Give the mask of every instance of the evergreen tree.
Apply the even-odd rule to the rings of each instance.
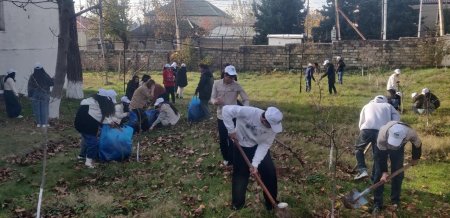
[[[367,0],[363,1],[351,0],[340,0],[338,3],[340,8],[353,23],[357,23],[358,28],[367,39],[381,39],[381,23],[382,19],[381,8],[382,0]],[[414,36],[417,34],[417,29],[418,11],[411,8],[410,5],[415,5],[419,0],[389,0],[387,10],[387,39],[397,39],[401,37]],[[335,13],[334,0],[328,0],[326,6],[320,11],[325,18],[321,23],[320,27],[313,29],[313,37],[315,41],[331,41],[330,33],[333,26],[335,26]],[[360,39],[360,38],[347,21],[340,15],[341,39],[348,40]]]
[[[303,11],[304,0],[261,0],[260,4],[254,4],[253,8],[256,19],[255,27],[256,35],[254,38],[254,44],[267,44],[267,34],[294,34],[303,33],[303,26],[305,18],[305,13],[301,11]]]

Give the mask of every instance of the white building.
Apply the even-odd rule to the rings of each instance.
[[[287,44],[293,44],[302,43],[304,36],[303,34],[269,34],[267,35],[268,39],[268,44],[270,45],[283,46]]]
[[[28,79],[32,72],[35,63],[40,62],[49,75],[53,77],[55,71],[57,54],[59,27],[57,4],[47,2],[39,4],[40,8],[31,3],[25,6],[26,10],[18,7],[9,2],[4,1],[0,1],[0,75],[5,75],[8,69],[12,68],[17,71],[16,76],[17,88],[20,93],[26,93]]]

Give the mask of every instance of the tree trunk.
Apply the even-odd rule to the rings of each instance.
[[[78,44],[78,37],[77,32],[76,17],[74,16],[70,18],[69,35],[70,41],[67,59],[67,79],[68,79],[66,95],[67,98],[80,99],[84,98],[83,87],[82,67],[81,63],[80,52]],[[74,7],[70,7],[70,14],[75,14]]]
[[[72,0],[58,0],[59,18],[59,29],[58,46],[56,67],[55,71],[54,84],[50,98],[49,114],[49,118],[59,118],[59,111],[67,70],[67,57],[70,39],[69,35],[70,19],[75,14],[72,14],[70,9],[74,7]]]

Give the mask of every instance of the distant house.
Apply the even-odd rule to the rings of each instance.
[[[192,23],[209,32],[210,31],[218,26],[229,25],[232,23],[232,19],[229,15],[212,4],[205,0],[185,0],[181,1],[178,1],[179,6],[177,8],[177,15],[179,18],[179,20],[187,20]],[[169,16],[174,16],[174,0],[165,5],[160,8],[161,12],[162,11]],[[145,15],[148,23],[154,20],[157,13],[153,11]]]
[[[32,4],[27,5],[25,10],[16,6],[10,2],[0,1],[0,75],[4,75],[10,67],[17,71],[16,78],[18,91],[21,93],[26,93],[28,79],[36,62],[40,62],[48,73],[53,76],[55,71],[57,55],[58,39],[56,35],[59,32],[57,4],[48,2],[39,3],[40,8]],[[53,8],[51,9],[42,9],[44,8]]]
[[[438,19],[439,18],[438,13],[438,0],[423,0],[422,13],[422,30],[425,34],[429,34],[434,35],[437,29]],[[442,0],[443,4],[443,9],[450,9],[450,0]],[[420,6],[419,4],[410,6],[414,9],[419,10]]]

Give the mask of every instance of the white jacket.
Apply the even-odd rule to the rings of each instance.
[[[81,101],[80,105],[89,105],[89,107],[88,114],[93,118],[99,122],[101,122],[102,116],[102,115],[99,104],[98,103],[93,97],[91,97]],[[109,117],[105,117],[105,118],[102,123],[103,124],[111,124],[116,121],[115,120],[113,116]]]
[[[386,99],[380,99],[376,98],[370,102],[363,107],[360,114],[359,127],[360,130],[367,129],[374,129],[378,130],[384,125],[390,121],[400,121],[400,116],[397,110],[390,104],[386,102]]]
[[[395,73],[393,74],[389,77],[389,78],[387,82],[386,90],[395,89],[393,90],[400,91],[398,90],[398,86],[397,82],[399,82],[399,78],[397,74]]]

